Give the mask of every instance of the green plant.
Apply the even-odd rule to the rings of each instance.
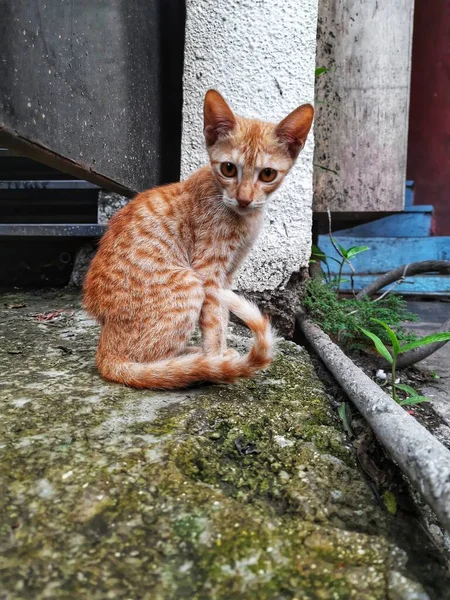
[[[398,329],[398,336],[403,344],[412,341],[416,336],[399,325],[404,322],[417,320],[417,316],[407,310],[406,302],[399,296],[391,294],[375,302],[366,297],[360,299],[352,298],[339,298],[336,293],[334,281],[324,281],[320,278],[312,278],[307,282],[305,295],[303,303],[311,319],[321,327],[323,331],[335,339],[342,345],[352,348],[365,347],[367,339],[361,331],[360,327],[372,330],[386,343],[391,342],[384,328],[371,320],[373,318],[389,323]]]
[[[396,365],[398,356],[406,351],[415,349],[432,343],[450,340],[450,332],[436,333],[408,343],[401,346],[397,334],[384,322],[378,319],[371,319],[383,327],[387,334],[391,343],[391,353],[378,335],[361,327],[361,331],[374,342],[375,347],[379,354],[386,359],[391,366],[392,386],[392,395],[394,400],[402,405],[406,405],[417,404],[423,402],[430,402],[429,398],[420,395],[410,386],[402,384],[396,383]],[[399,400],[397,393],[397,388],[403,391],[410,395],[405,400]]]
[[[321,261],[325,266],[327,271],[326,276],[327,281],[333,283],[336,287],[336,293],[339,294],[341,286],[344,281],[342,278],[342,272],[345,264],[348,264],[353,274],[354,274],[354,269],[351,260],[358,255],[371,249],[366,246],[353,246],[347,249],[340,245],[330,232],[329,237],[340,259],[327,255],[317,246],[313,244],[312,249],[311,262]],[[335,262],[339,265],[338,276],[334,280],[331,276],[328,260],[331,260]]]
[[[330,69],[326,67],[319,67],[315,69],[315,75],[316,77],[320,75],[329,71]]]
[[[331,281],[331,274],[327,258],[331,258],[332,260],[336,260],[332,257],[327,257],[323,251],[316,245],[312,244],[311,253],[310,263],[315,263],[320,262],[324,264],[326,269],[325,277],[326,281]]]
[[[330,233],[329,237],[334,247],[340,256],[342,260],[338,261],[339,263],[339,270],[337,278],[337,293],[339,293],[342,282],[342,273],[344,264],[348,264],[354,274],[354,269],[351,260],[358,255],[371,249],[366,246],[354,246],[347,249],[340,245]],[[352,287],[353,290],[353,284]]]

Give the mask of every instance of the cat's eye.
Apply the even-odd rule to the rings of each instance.
[[[233,163],[227,162],[223,162],[220,166],[220,170],[223,176],[230,178],[235,177],[237,173],[237,169],[235,165]]]
[[[269,168],[264,168],[260,173],[259,178],[262,182],[269,183],[274,181],[277,176],[277,172],[275,169]]]

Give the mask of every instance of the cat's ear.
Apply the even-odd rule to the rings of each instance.
[[[221,95],[215,90],[211,89],[205,94],[204,107],[204,134],[207,146],[211,146],[216,142],[218,138],[227,134],[234,128],[236,121],[233,113],[228,105]]]
[[[293,111],[278,124],[276,128],[276,135],[287,147],[289,153],[292,159],[296,159],[300,151],[304,146],[313,120],[314,110],[311,104],[304,104]]]

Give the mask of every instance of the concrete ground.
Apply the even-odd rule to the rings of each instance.
[[[354,448],[348,444],[335,407],[326,394],[305,350],[289,342],[283,342],[272,366],[253,380],[226,386],[200,386],[180,393],[137,391],[102,381],[95,370],[94,357],[98,328],[81,308],[78,294],[70,291],[13,292],[0,297],[0,600],[46,599],[135,600],[230,600],[356,599],[367,600],[450,600],[450,579],[439,555],[408,511],[394,517],[377,500],[358,466]],[[230,341],[242,353],[249,340],[232,324]]]
[[[431,398],[435,412],[439,414],[449,428],[450,426],[450,341],[442,348],[417,365],[435,373],[439,378],[428,384],[422,388],[423,394]],[[408,308],[419,316],[420,321],[412,324],[408,324],[408,328],[414,331],[418,336],[425,336],[437,331],[441,324],[450,318],[450,302],[445,301],[436,300],[426,301],[408,301]]]

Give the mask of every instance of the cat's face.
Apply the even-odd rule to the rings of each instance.
[[[312,123],[314,111],[311,105],[307,104],[296,109],[277,125],[270,123],[235,116],[220,94],[214,90],[209,90],[205,96],[204,113],[204,134],[213,172],[222,191],[221,201],[240,215],[248,214],[265,206],[268,198],[279,186],[294,163],[305,142]]]

